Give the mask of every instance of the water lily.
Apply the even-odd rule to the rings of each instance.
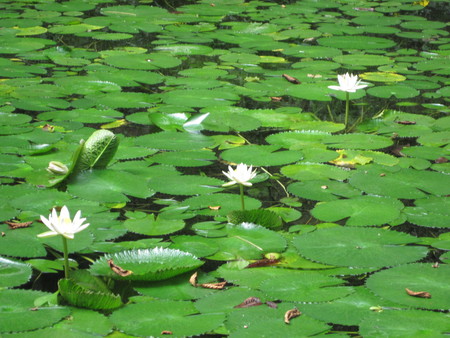
[[[241,206],[242,210],[245,210],[244,194],[243,187],[246,186],[252,186],[252,183],[248,182],[256,176],[256,168],[253,172],[253,166],[248,166],[245,164],[241,163],[237,165],[235,171],[230,165],[228,168],[228,172],[223,171],[223,173],[231,180],[221,186],[232,186],[230,185],[238,184],[240,188]]]
[[[74,234],[83,230],[89,226],[89,223],[83,224],[86,218],[81,218],[81,210],[77,211],[73,220],[71,220],[69,211],[67,207],[63,206],[61,210],[59,217],[55,208],[54,208],[48,218],[48,219],[41,215],[41,221],[52,231],[45,232],[38,235],[38,237],[49,237],[59,235],[69,239],[74,239]]]
[[[350,100],[349,99],[349,92],[356,92],[356,90],[361,89],[368,86],[364,84],[360,84],[361,80],[359,80],[357,75],[346,73],[342,75],[338,75],[339,86],[332,85],[327,87],[331,89],[343,91],[346,93],[345,120],[344,123],[346,131],[348,127],[349,104]]]
[[[346,73],[342,75],[338,75],[338,78],[339,86],[332,85],[327,87],[334,90],[338,90],[346,92],[356,92],[356,90],[364,88],[368,86],[364,84],[360,84],[361,80],[359,80],[357,75],[349,74],[350,73]]]
[[[62,163],[58,161],[50,161],[48,167],[47,166],[47,171],[53,174],[59,175],[63,175],[67,174],[68,170],[69,170],[67,166]]]
[[[248,167],[246,164],[240,163],[234,171],[230,165],[228,168],[228,172],[223,171],[223,172],[230,180],[231,181],[221,185],[225,187],[230,186],[236,184],[238,184],[248,186],[252,186],[252,183],[248,182],[256,176],[256,169],[252,172],[253,167],[251,166]]]
[[[52,212],[49,216],[48,219],[41,215],[40,217],[42,222],[50,229],[50,231],[39,234],[38,237],[49,237],[53,236],[60,235],[63,241],[64,268],[65,278],[69,278],[69,273],[68,250],[67,239],[74,239],[74,235],[79,232],[87,228],[91,224],[83,222],[87,219],[85,218],[81,218],[81,210],[77,211],[73,220],[70,217],[70,213],[67,207],[63,206],[61,210],[60,215],[58,215],[56,210],[57,209],[53,208]]]

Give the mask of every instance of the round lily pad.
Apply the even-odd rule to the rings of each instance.
[[[384,310],[381,312],[376,312],[365,318],[360,324],[360,334],[365,337],[378,337],[382,336],[395,337],[441,337],[447,335],[450,329],[448,314],[436,312],[415,310]]]
[[[381,82],[398,82],[405,81],[406,77],[402,75],[396,73],[390,72],[368,72],[358,75],[363,79],[368,81]]]
[[[325,37],[317,39],[317,41],[320,45],[328,47],[333,47],[341,49],[357,49],[364,50],[383,49],[391,47],[397,44],[393,41],[385,38],[382,38],[369,36],[349,35],[344,36],[339,36]]]
[[[199,267],[204,263],[191,254],[178,250],[158,247],[153,249],[131,250],[112,254],[108,254],[95,261],[91,266],[90,270],[93,274],[107,276],[111,278],[123,280],[143,280],[150,281],[167,279],[194,269]],[[126,276],[121,276],[113,271],[109,265],[108,260],[112,260],[114,264],[125,270],[129,271],[132,273]]]
[[[416,261],[426,256],[428,252],[427,248],[419,246],[405,246],[417,242],[417,238],[407,234],[383,229],[339,227],[320,229],[304,235],[298,236],[293,239],[293,243],[299,253],[309,259],[323,263],[338,266],[361,267],[381,267],[397,265]]]
[[[35,307],[34,301],[40,297],[46,296],[51,294],[43,292],[28,290],[10,289],[12,290],[2,290],[0,293],[0,304],[2,304],[0,311],[0,332],[4,333],[11,332],[26,331],[33,330],[50,326],[59,321],[70,314],[70,308],[56,306],[52,307],[38,307],[36,311],[30,311],[30,309]]]
[[[300,160],[302,157],[302,153],[298,151],[280,150],[280,147],[275,145],[248,145],[227,150],[222,153],[221,156],[226,161],[237,163],[245,163],[249,165],[260,166],[269,166],[280,165],[294,162]]]
[[[30,265],[22,262],[11,260],[0,256],[0,287],[4,288],[9,287],[19,286],[28,282],[31,277],[32,270]]]
[[[333,148],[356,149],[371,150],[380,149],[388,147],[392,145],[392,141],[390,138],[382,136],[369,134],[359,134],[356,133],[352,134],[343,134],[331,135],[323,138],[321,141],[329,147]]]
[[[221,186],[224,182],[216,178],[197,175],[169,175],[169,177],[160,176],[155,179],[150,179],[148,184],[150,188],[162,193],[177,195],[193,195],[213,193],[224,190]]]
[[[181,64],[181,61],[175,57],[164,53],[154,53],[152,54],[130,54],[116,55],[110,56],[105,58],[105,62],[113,66],[121,68],[130,69],[150,70],[164,68],[170,68],[175,67]]]
[[[365,285],[373,292],[384,299],[391,301],[410,307],[440,310],[445,310],[450,308],[450,300],[448,296],[448,288],[447,284],[450,274],[450,265],[444,264],[434,267],[432,263],[416,263],[396,267],[378,272],[369,277]],[[405,289],[408,289],[414,292],[426,292],[431,295],[425,298],[416,296],[409,295]]]
[[[145,135],[137,138],[135,144],[141,146],[145,146],[149,148],[157,149],[172,150],[188,150],[199,149],[209,147],[214,144],[214,140],[210,137],[199,134],[194,134],[182,133],[171,131],[163,132]]]
[[[159,301],[155,300],[128,305],[114,312],[110,317],[111,322],[120,330],[128,334],[135,336],[161,336],[161,332],[169,331],[176,337],[200,335],[216,328],[222,324],[225,318],[223,314],[214,313],[210,314],[200,314],[195,308],[193,303],[189,301],[161,300]]]
[[[287,311],[302,307],[294,303],[281,303],[275,308],[264,305],[240,309],[237,309],[229,314],[225,325],[230,332],[230,336],[246,338],[261,337],[267,336],[270,327],[270,332],[275,332],[278,337],[303,337],[319,335],[322,332],[327,331],[328,325],[320,321],[304,315],[291,319],[288,326],[283,320]]]

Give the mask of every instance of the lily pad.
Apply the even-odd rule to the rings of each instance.
[[[366,285],[372,292],[385,299],[410,307],[425,309],[443,310],[450,308],[450,301],[446,295],[447,293],[446,281],[450,273],[450,266],[445,264],[441,265],[436,268],[429,263],[414,263],[400,266],[378,272],[368,278]],[[415,297],[408,294],[405,290],[406,288],[415,292],[422,291],[430,293],[431,297]]]
[[[192,254],[178,250],[157,247],[153,249],[131,250],[112,254],[108,254],[97,260],[92,264],[90,270],[93,274],[98,275],[107,276],[111,278],[122,280],[140,280],[151,281],[168,279],[172,277],[200,267],[203,263]],[[114,263],[124,269],[133,273],[123,277],[112,271],[107,261],[112,259]]]
[[[335,227],[334,228],[322,229],[304,235],[298,236],[293,239],[293,244],[302,255],[309,259],[323,263],[338,266],[361,267],[381,267],[397,265],[416,261],[426,256],[428,250],[424,247],[418,246],[407,246],[407,244],[413,244],[419,240],[415,237],[407,234],[381,229],[363,228]]]
[[[162,332],[169,331],[176,336],[193,336],[202,334],[212,330],[220,326],[223,322],[225,318],[223,314],[201,314],[195,308],[192,302],[188,301],[162,300],[153,300],[129,305],[114,312],[110,317],[112,323],[120,330],[128,334],[136,336],[160,336]],[[141,318],[137,321],[134,319]],[[145,313],[144,317],[141,315]]]
[[[38,298],[51,294],[43,292],[28,290],[2,290],[0,293],[0,300],[3,305],[0,311],[0,332],[4,333],[11,332],[26,331],[33,330],[50,326],[59,321],[70,314],[70,309],[66,307],[61,307],[57,306],[51,307],[38,307],[37,311],[30,311],[30,309],[35,307],[34,301]],[[16,319],[20,317],[20,322]]]
[[[269,166],[280,165],[294,162],[300,160],[302,157],[302,153],[298,151],[280,150],[280,147],[275,145],[249,145],[227,150],[222,153],[221,157],[228,162],[241,163],[245,163],[249,165],[260,166]]]
[[[0,287],[4,288],[9,287],[19,286],[26,283],[30,280],[32,271],[30,265],[22,262],[11,260],[0,256]]]

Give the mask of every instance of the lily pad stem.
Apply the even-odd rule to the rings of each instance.
[[[68,249],[67,238],[63,236],[61,236],[63,241],[63,246],[64,264],[64,271],[65,279],[68,279],[69,277],[69,268],[68,253]]]
[[[349,92],[346,92],[346,98],[345,115],[345,122],[344,120],[345,125],[345,129],[347,132],[348,124],[349,107]]]
[[[240,190],[241,202],[241,208],[243,212],[245,209],[244,194],[244,188],[242,184],[238,185],[240,186]]]

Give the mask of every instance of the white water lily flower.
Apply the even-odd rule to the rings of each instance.
[[[89,223],[83,224],[86,218],[81,218],[81,210],[77,211],[72,222],[69,211],[67,207],[63,206],[61,210],[59,217],[55,208],[54,208],[48,219],[41,215],[41,221],[52,231],[45,232],[38,235],[38,237],[49,237],[57,235],[61,235],[69,239],[74,239],[74,234],[83,230],[89,226]]]
[[[327,87],[334,90],[338,90],[346,92],[356,92],[356,90],[364,88],[368,86],[369,85],[366,85],[360,84],[361,80],[358,80],[358,77],[359,76],[347,73],[342,75],[338,75],[338,78],[339,86],[332,85]]]
[[[252,186],[252,183],[248,182],[256,176],[256,168],[253,172],[252,170],[252,166],[249,167],[245,164],[242,163],[237,165],[237,167],[234,171],[230,165],[228,168],[228,172],[223,171],[223,173],[230,179],[230,183],[229,181],[221,186],[230,186],[236,184],[240,184],[246,186]]]

